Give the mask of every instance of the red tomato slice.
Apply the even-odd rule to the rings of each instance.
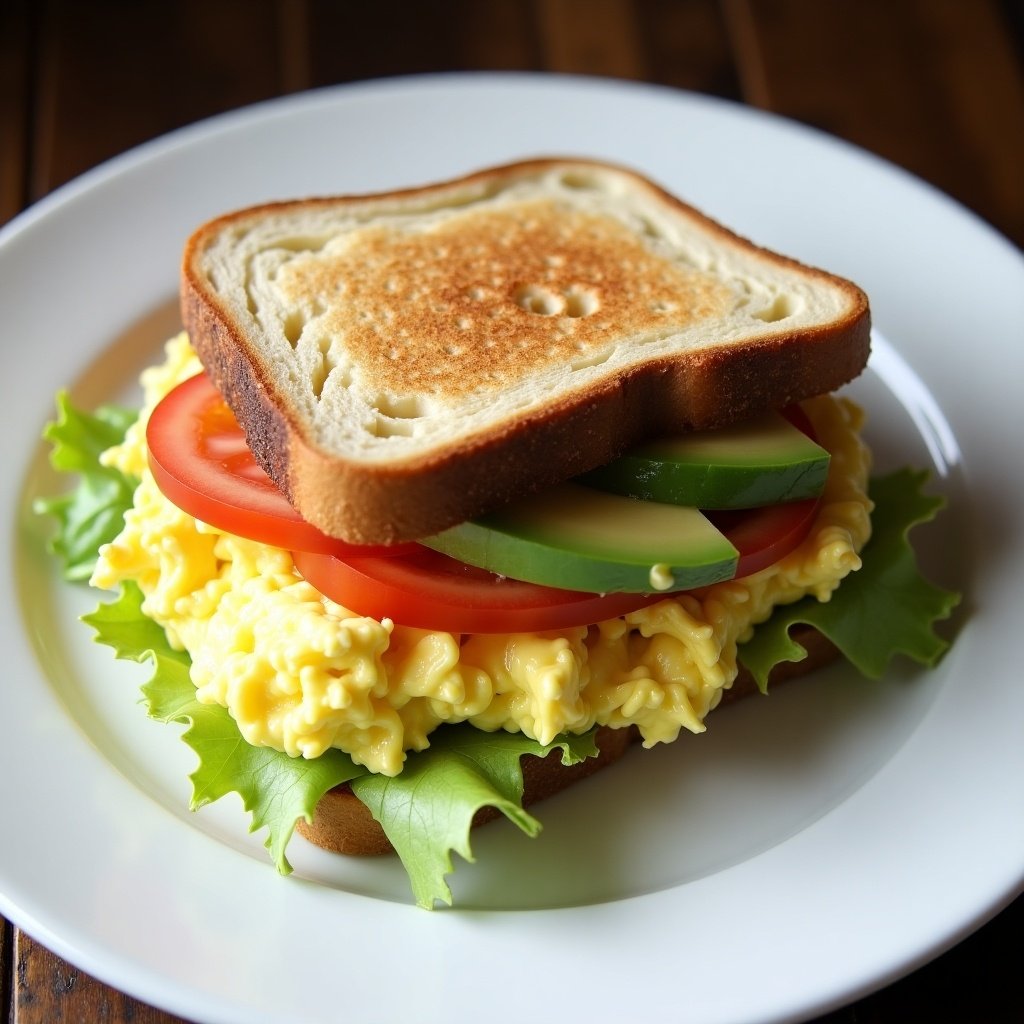
[[[323,594],[357,614],[391,618],[400,624],[460,633],[481,633],[558,630],[613,618],[665,598],[666,594],[592,594],[546,587],[501,577],[414,544],[373,547],[352,545],[329,537],[300,517],[252,456],[234,416],[204,373],[174,388],[153,411],[146,431],[152,472],[160,488],[170,501],[200,520],[240,536],[292,550],[297,570]],[[801,542],[812,526],[820,502],[809,500],[758,509],[708,513],[740,553],[736,577],[747,576],[779,560]],[[806,433],[812,433],[806,416],[798,408],[791,417]]]
[[[603,621],[663,599],[665,595],[615,593],[604,595],[551,588],[499,576],[420,546],[413,554],[393,558],[367,557],[340,558],[317,553],[292,551],[296,567],[304,578],[326,596],[354,613],[379,618],[389,617],[399,624],[456,633],[503,633],[556,630]]]
[[[396,557],[339,557],[293,550],[296,567],[304,578],[326,596],[355,613],[378,618],[388,617],[403,625],[459,633],[504,633],[554,630],[590,624],[616,617],[663,599],[667,594],[592,594],[556,589],[502,577],[422,547],[413,554]],[[721,514],[715,513],[716,522],[740,553],[736,578],[760,571],[797,547],[810,530],[817,512],[818,498],[800,502]]]
[[[740,554],[735,578],[739,579],[753,574],[775,563],[798,546],[809,533],[818,512],[821,498],[809,498],[804,500],[747,510],[726,510],[706,511],[705,515],[725,534]],[[799,404],[794,403],[781,410],[782,415],[812,440],[817,442],[817,436],[810,418]]]
[[[817,442],[817,436],[812,423],[809,417],[800,404],[793,403],[779,410],[781,415],[813,441]]]
[[[704,513],[711,521],[730,541],[739,552],[739,559],[735,578],[742,578],[753,574],[773,564],[796,548],[808,534],[816,518],[820,502],[819,497],[748,510],[724,510]]]
[[[204,372],[175,387],[153,410],[147,428],[150,467],[159,488],[170,501],[200,521],[245,538],[287,549],[300,548],[336,555],[392,555],[414,550],[418,545],[370,546],[353,545],[326,535],[299,515],[256,461],[233,414]]]

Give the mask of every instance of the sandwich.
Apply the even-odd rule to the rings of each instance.
[[[452,851],[471,859],[470,828],[502,815],[532,835],[541,827],[526,807],[622,756],[635,739],[647,747],[701,731],[715,706],[843,654],[872,677],[898,652],[933,665],[947,645],[934,628],[957,598],[920,578],[905,533],[940,507],[911,470],[872,483],[856,405],[832,394],[863,371],[871,343],[868,299],[853,283],[754,246],[630,170],[593,161],[557,158],[519,163],[404,192],[281,202],[230,213],[198,228],[185,245],[181,283],[183,332],[143,377],[145,399],[138,417],[110,408],[83,415],[64,398],[50,431],[56,464],[82,474],[79,491],[40,503],[61,522],[54,546],[69,573],[119,595],[87,617],[101,641],[155,669],[143,692],[152,716],[189,723],[185,737],[201,759],[193,778],[194,806],[238,791],[282,872],[293,830],[325,848],[352,854],[399,853],[420,906],[448,901]]]

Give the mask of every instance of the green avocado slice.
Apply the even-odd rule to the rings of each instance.
[[[636,446],[620,457],[578,479],[586,485],[636,498],[710,509],[750,508],[820,496],[828,473],[829,453],[779,413],[773,412],[757,419],[725,428],[659,439]]]
[[[737,549],[696,508],[641,500],[596,490],[570,482],[515,502],[481,518],[458,525],[422,541],[424,545],[462,561],[514,579],[565,589],[600,593],[619,592],[647,593],[688,589],[734,577],[738,559]]]

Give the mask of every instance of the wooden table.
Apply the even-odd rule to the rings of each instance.
[[[394,74],[443,70],[524,69],[583,73],[644,80],[725,97],[804,121],[880,154],[956,197],[1018,244],[1024,246],[1024,0],[531,0],[436,0],[426,3],[320,0],[184,0],[156,3],[115,0],[6,0],[0,12],[0,224],[77,174],[137,143],[216,112],[306,88]],[[821,1018],[831,1023],[1024,1020],[1020,959],[1024,946],[1024,898],[937,961],[859,1003]],[[28,1024],[56,1021],[163,1023],[176,1019],[116,992],[65,963],[13,926],[0,920],[0,1020]]]

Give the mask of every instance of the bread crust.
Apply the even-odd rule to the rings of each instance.
[[[319,801],[312,821],[298,820],[297,831],[307,840],[331,852],[356,856],[376,856],[395,852],[381,827],[347,784],[333,788]],[[561,752],[557,750],[543,758],[527,755],[521,759],[524,782],[523,807],[529,806],[550,797],[617,762],[640,737],[635,727],[620,730],[601,726],[595,736],[600,755],[568,767],[561,764]],[[835,659],[840,653],[829,640],[812,627],[800,624],[791,631],[792,638],[807,649],[807,657],[798,662],[782,662],[775,666],[769,677],[770,688],[812,672]],[[751,674],[742,666],[731,688],[722,692],[720,707],[760,692]],[[500,812],[488,806],[476,815],[473,822],[474,828],[500,817]]]
[[[417,456],[373,462],[344,459],[318,446],[273,381],[261,371],[249,340],[207,284],[195,265],[207,240],[240,220],[278,211],[373,198],[421,196],[451,185],[485,182],[494,187],[511,178],[559,166],[609,168],[594,161],[549,159],[528,161],[483,171],[452,182],[372,197],[346,197],[271,204],[222,217],[201,228],[187,242],[182,265],[181,296],[183,322],[206,369],[240,422],[258,461],[303,516],[326,533],[357,543],[392,543],[421,538],[609,461],[638,440],[668,432],[719,426],[834,389],[856,377],[866,364],[870,346],[870,314],[866,295],[852,283],[755,246],[635,173],[613,169],[729,245],[755,253],[845,294],[846,312],[829,322],[794,331],[775,331],[743,342],[708,346],[676,356],[652,359],[594,381],[510,421],[505,420]]]

